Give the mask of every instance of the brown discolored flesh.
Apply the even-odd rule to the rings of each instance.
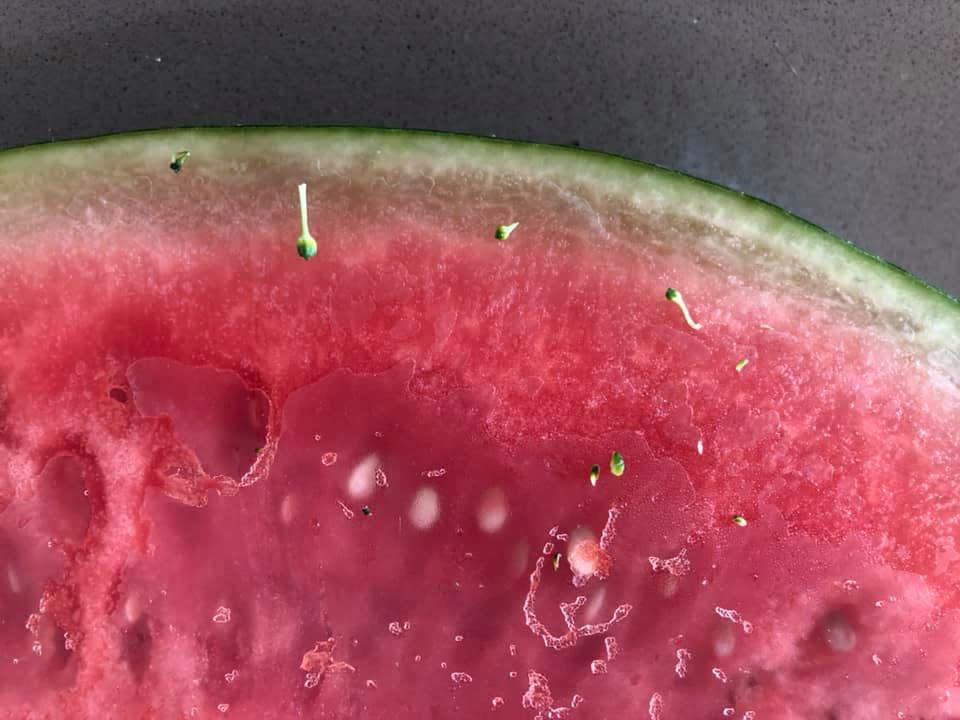
[[[0,208],[0,409],[0,718],[231,718],[656,717],[738,717],[949,718],[957,715],[958,608],[955,483],[960,463],[957,389],[904,340],[864,322],[863,311],[793,280],[771,279],[764,266],[702,249],[709,228],[683,218],[642,215],[601,190],[470,168],[469,157],[425,175],[421,169],[326,171],[322,156],[272,155],[207,141],[178,175],[139,156],[126,167],[65,170],[44,192],[28,177],[0,188],[24,196],[32,212]],[[307,263],[296,254],[298,181],[310,187],[310,223],[320,251]],[[663,293],[678,287],[702,330],[693,331]],[[505,242],[491,238],[497,224],[522,221]],[[621,478],[606,467],[614,449],[626,460]]]

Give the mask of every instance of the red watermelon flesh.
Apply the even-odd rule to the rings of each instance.
[[[215,130],[143,134],[6,153],[0,169],[0,718],[652,718],[960,718],[958,500],[960,396],[958,305],[914,280],[761,203],[661,170],[589,153],[468,138],[358,130]],[[310,224],[320,250],[309,263],[297,256],[297,183],[308,183]],[[680,288],[699,330],[663,295],[667,287]],[[167,169],[171,153],[192,152],[180,174]],[[521,222],[506,240],[494,240],[496,225]],[[613,450],[626,460],[622,477],[608,470]]]

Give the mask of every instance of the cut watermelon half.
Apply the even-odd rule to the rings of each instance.
[[[960,717],[960,521],[960,305],[911,276],[763,202],[670,171],[588,151],[431,133],[351,129],[202,129],[140,133],[6,151],[0,166],[0,718],[505,718],[935,719]],[[299,252],[298,184],[305,183],[316,254],[306,262]]]

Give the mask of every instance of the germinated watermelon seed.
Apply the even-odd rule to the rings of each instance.
[[[187,149],[176,153],[171,157],[170,169],[175,173],[179,173],[187,159],[188,159],[191,153]]]
[[[749,361],[746,357],[736,363],[735,369],[738,373],[742,371],[743,368],[747,365]]]
[[[298,187],[299,195],[301,222],[301,234],[297,241],[297,249],[298,253],[303,259],[308,260],[316,255],[317,251],[317,243],[310,233],[308,226],[308,217],[306,191],[306,183],[301,183]]]
[[[666,298],[680,307],[685,320],[689,326],[695,330],[700,330],[703,326],[693,320],[680,292],[673,288],[668,288],[665,294]]]
[[[498,240],[504,240],[508,238],[510,234],[514,231],[519,224],[519,222],[515,222],[505,225],[501,225],[496,228],[495,237]]]
[[[748,523],[746,518],[739,514],[735,514],[732,518],[732,522],[737,525],[741,527],[746,527]]]
[[[610,468],[612,475],[619,477],[625,472],[625,462],[623,456],[618,451],[614,451],[611,456],[610,463]]]
[[[592,486],[595,487],[598,481],[600,472],[600,465],[593,465],[591,469],[589,478]]]

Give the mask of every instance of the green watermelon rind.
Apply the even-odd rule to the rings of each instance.
[[[771,203],[681,172],[616,155],[579,148],[437,131],[333,126],[216,126],[137,131],[18,147],[0,152],[0,191],[5,176],[95,165],[108,157],[111,164],[156,153],[158,163],[178,149],[190,148],[193,157],[229,151],[229,142],[242,143],[242,153],[249,153],[262,144],[265,154],[288,150],[301,157],[313,152],[324,165],[348,164],[351,157],[359,153],[394,169],[405,163],[427,170],[446,167],[507,168],[535,179],[537,175],[597,189],[598,196],[622,195],[639,211],[682,217],[705,224],[722,233],[748,241],[750,247],[777,254],[785,264],[804,267],[824,292],[838,291],[864,301],[878,310],[908,320],[910,342],[933,350],[953,347],[960,337],[960,301],[901,268]],[[208,142],[216,142],[218,147],[202,148]]]

